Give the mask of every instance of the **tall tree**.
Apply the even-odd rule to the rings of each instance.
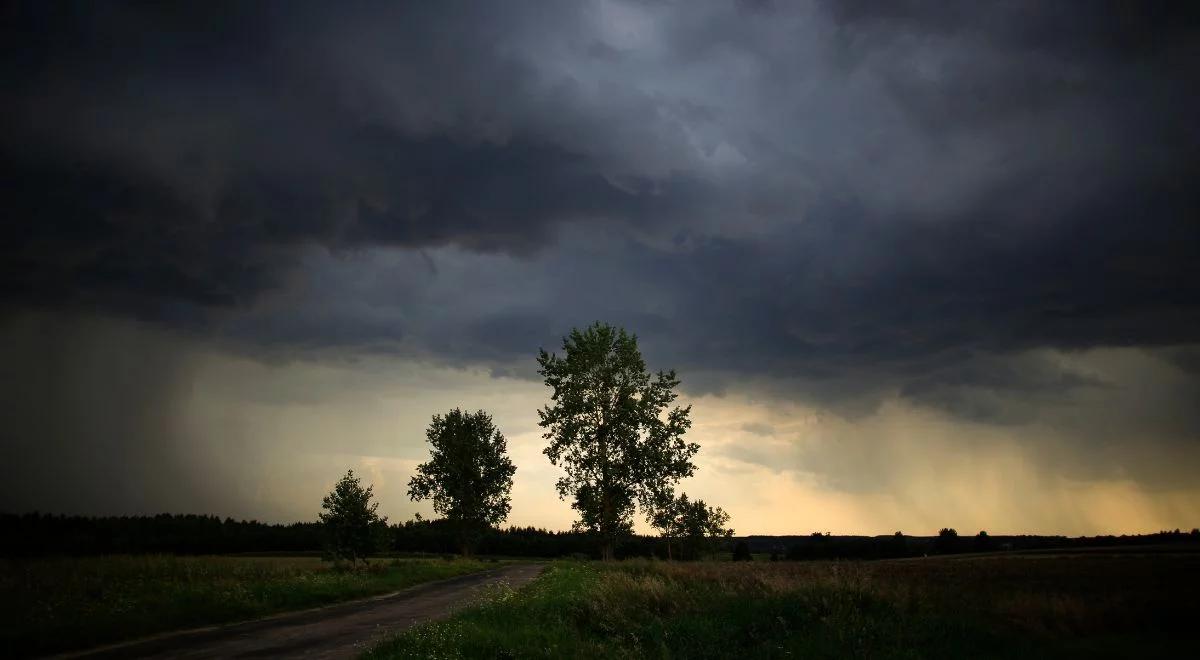
[[[412,500],[433,499],[434,510],[456,526],[461,552],[469,555],[472,540],[481,531],[505,520],[510,510],[510,495],[515,467],[507,455],[505,438],[495,426],[491,416],[481,410],[474,413],[466,413],[457,408],[443,415],[434,415],[427,431],[427,439],[430,445],[430,460],[419,465],[409,484],[409,495]]]
[[[328,549],[335,560],[346,559],[353,564],[360,558],[365,564],[367,555],[381,545],[382,532],[386,532],[386,518],[377,514],[378,502],[372,502],[373,486],[363,487],[359,479],[354,476],[353,470],[348,470],[347,474],[338,480],[332,492],[323,498],[322,507],[323,511],[318,517],[325,527]]]
[[[655,501],[670,493],[677,480],[691,475],[696,468],[691,460],[700,447],[682,439],[690,424],[690,407],[672,407],[679,382],[674,371],[649,374],[634,337],[622,329],[598,322],[581,331],[575,328],[563,341],[563,357],[539,350],[539,373],[552,390],[551,402],[538,412],[549,446],[543,451],[554,465],[563,467],[566,474],[556,482],[561,499],[571,498],[580,518],[574,526],[600,535],[604,560],[613,559],[617,540],[632,529],[632,518],[636,503],[649,510]]]

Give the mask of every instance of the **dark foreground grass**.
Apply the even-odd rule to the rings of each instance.
[[[852,563],[700,563],[626,562],[613,565],[558,563],[522,591],[495,591],[484,603],[445,622],[420,627],[386,641],[367,655],[371,658],[743,658],[812,657],[825,658],[1090,657],[1188,657],[1198,638],[1200,557],[1123,557],[1005,557]]]
[[[470,560],[413,559],[373,561],[367,569],[338,570],[314,557],[227,557],[117,556],[97,558],[5,561],[0,564],[0,657],[10,657],[92,646],[177,629],[256,618],[270,614],[385,593],[421,583],[494,567],[494,563]]]

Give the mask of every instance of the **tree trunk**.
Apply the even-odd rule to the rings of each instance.
[[[606,538],[602,547],[602,561],[614,561],[615,557],[615,544],[611,538]]]
[[[601,531],[603,538],[602,557],[604,561],[610,561],[614,559],[615,553],[615,523],[609,496],[605,493],[603,500],[601,522]]]
[[[603,538],[602,555],[602,561],[613,561],[615,557],[615,525],[614,514],[610,490],[607,438],[607,429],[603,424],[598,433],[599,446],[601,458],[601,506],[600,531]]]
[[[467,523],[460,521],[458,524],[458,538],[460,550],[463,557],[466,558],[470,556],[470,545],[469,534],[470,534]]]

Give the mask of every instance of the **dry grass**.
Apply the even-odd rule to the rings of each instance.
[[[612,565],[560,563],[528,589],[466,612],[451,621],[415,630],[378,648],[372,657],[669,657],[1115,657],[1167,655],[1197,640],[1194,622],[1200,619],[1200,556],[1085,556],[1032,558],[988,557],[869,562],[689,563],[630,561]]]

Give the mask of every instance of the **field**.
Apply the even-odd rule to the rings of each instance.
[[[389,592],[416,584],[494,567],[493,563],[471,560],[413,559],[372,561],[369,570],[338,570],[316,557],[185,557],[160,555],[65,559],[7,560],[0,562],[0,656],[24,655],[92,646],[165,631],[245,619]]]
[[[882,658],[1010,657],[1171,657],[1190,654],[1200,636],[1200,555],[1079,554],[1056,556],[1027,555],[855,562],[680,563],[633,561],[610,564],[558,562],[524,590],[494,592],[481,604],[445,622],[426,625],[390,639],[370,652],[369,658],[588,658],[859,657]]]

